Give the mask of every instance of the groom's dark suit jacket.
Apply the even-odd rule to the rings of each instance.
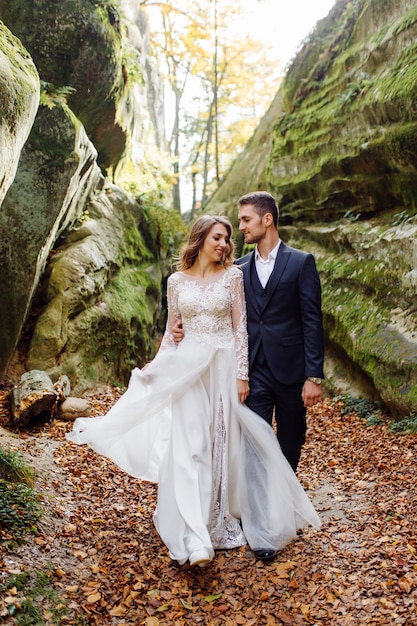
[[[281,241],[273,271],[264,290],[256,273],[254,251],[235,261],[240,267],[244,276],[248,326],[250,368],[260,348],[262,349],[274,378],[282,384],[303,384],[307,377],[323,377],[324,345],[321,306],[321,286],[314,258],[311,254],[289,247]]]

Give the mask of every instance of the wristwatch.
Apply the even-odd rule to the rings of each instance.
[[[315,384],[320,385],[322,384],[322,379],[317,377],[308,377],[307,379]]]

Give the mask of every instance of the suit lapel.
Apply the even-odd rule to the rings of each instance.
[[[254,262],[255,254],[253,250],[249,255],[248,261],[240,266],[241,269],[244,275],[244,283],[250,287],[245,290],[245,297],[247,305],[251,305],[255,310],[259,311],[259,305],[257,301],[252,283],[251,276],[251,269],[254,265],[255,261]],[[256,268],[254,267],[254,271],[256,272]]]

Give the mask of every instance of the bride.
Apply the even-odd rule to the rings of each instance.
[[[237,547],[248,543],[252,550],[273,555],[296,537],[297,530],[308,523],[317,528],[321,525],[318,516],[281,450],[272,428],[244,404],[249,392],[246,314],[242,272],[233,262],[232,226],[226,218],[206,215],[197,219],[181,252],[176,272],[168,278],[168,320],[161,346],[154,360],[142,369],[134,369],[126,392],[106,415],[95,418],[78,418],[67,438],[77,444],[87,444],[97,452],[111,459],[126,472],[140,479],[159,483],[154,524],[171,557],[179,563],[204,566],[214,558],[215,550]],[[177,323],[182,323],[184,338],[177,346],[171,331]]]

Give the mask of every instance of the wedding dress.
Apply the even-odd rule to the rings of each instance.
[[[154,360],[143,369],[134,369],[126,392],[106,415],[95,418],[78,418],[67,438],[78,444],[87,444],[99,453],[111,459],[126,472],[141,479],[158,482],[158,494],[154,523],[172,558],[183,564],[195,551],[204,550],[213,558],[214,550],[237,547],[248,543],[252,549],[281,549],[296,537],[297,530],[309,523],[317,529],[320,525],[319,517],[283,454],[273,430],[266,422],[238,400],[236,378],[248,379],[248,347],[242,271],[234,265],[208,278],[195,278],[181,271],[171,275],[168,281],[168,322],[161,346]],[[170,331],[176,320],[182,320],[184,338],[177,346]]]

